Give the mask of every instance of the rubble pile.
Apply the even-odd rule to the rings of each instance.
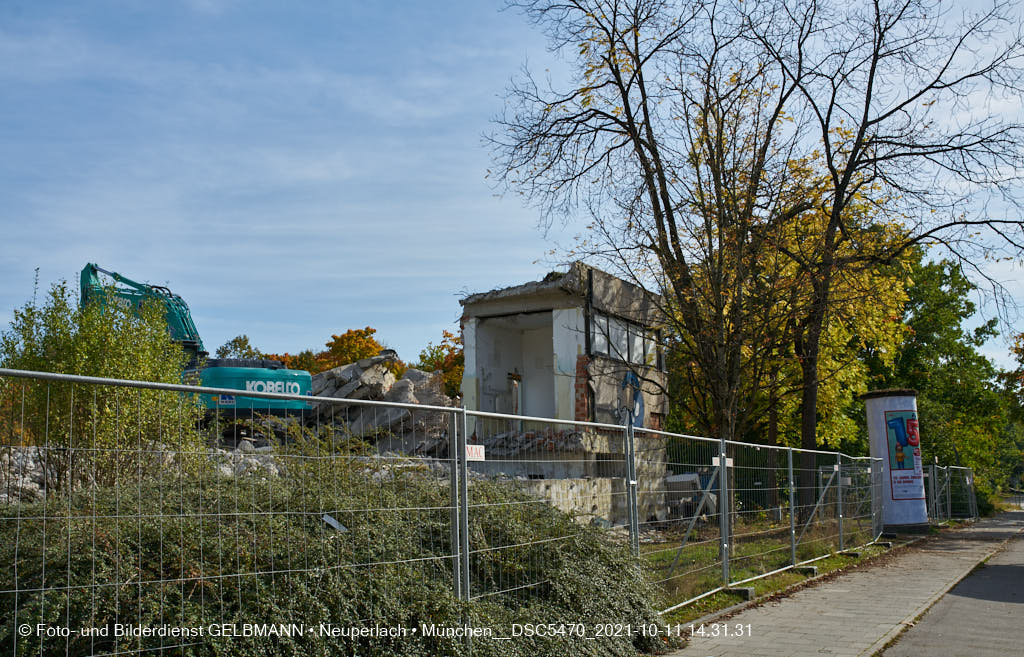
[[[586,434],[577,430],[557,430],[549,427],[535,431],[512,431],[494,434],[485,434],[474,437],[475,442],[485,445],[489,454],[499,457],[512,457],[532,454],[544,451],[549,452],[555,451],[564,452],[586,452],[587,448],[584,439]]]
[[[46,499],[49,483],[66,480],[68,474],[60,469],[71,466],[66,457],[71,452],[65,447],[5,446],[0,449],[0,504],[9,504],[38,502]],[[206,451],[217,472],[229,477],[251,474],[278,477],[281,473],[273,454],[273,446],[255,447],[250,440],[242,440],[233,448],[208,447]],[[146,468],[159,467],[174,470],[178,461],[176,449],[155,442],[151,448],[138,452],[138,457]],[[88,473],[77,473],[73,486],[76,490],[89,483]],[[134,466],[127,466],[126,470],[134,470]],[[47,480],[46,472],[50,472],[50,481]]]
[[[398,360],[394,352],[387,349],[379,355],[319,373],[312,377],[312,394],[324,401],[314,402],[314,408],[321,423],[331,424],[351,435],[375,440],[379,450],[407,454],[446,457],[448,449],[448,419],[443,411],[432,409],[412,409],[404,407],[340,402],[335,400],[365,401],[452,408],[454,402],[443,393],[441,374],[409,368],[398,380],[386,366]]]
[[[46,481],[43,459],[37,450],[20,447],[7,447],[0,455],[0,503],[14,503],[20,500],[28,502],[43,500]]]
[[[254,447],[253,443],[247,440],[243,440],[233,449],[210,448],[209,457],[215,464],[219,472],[225,476],[241,476],[249,474],[258,474],[273,477],[278,477],[281,473],[273,454],[273,446]]]
[[[348,435],[373,441],[379,454],[448,458],[449,415],[436,407],[454,407],[453,400],[443,393],[441,374],[409,368],[398,380],[386,366],[399,360],[392,350],[379,355],[317,374],[312,377],[312,394],[321,399],[312,403],[320,426],[331,425]],[[254,474],[276,477],[282,474],[274,455],[274,438],[285,439],[290,426],[301,421],[295,418],[268,417],[260,420],[267,423],[265,432],[241,433],[230,440],[219,440],[207,448],[210,459],[224,476]],[[51,472],[56,463],[47,463],[47,448],[8,446],[0,449],[0,503],[32,502],[45,499],[47,483],[45,474],[48,464]],[[153,453],[163,454],[168,466],[174,465],[173,451],[156,442]],[[435,407],[421,409],[353,402],[388,402],[410,406]],[[443,468],[443,464],[435,464],[431,467]],[[48,448],[64,452],[64,448]]]

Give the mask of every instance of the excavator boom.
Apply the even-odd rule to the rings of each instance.
[[[93,263],[88,263],[81,272],[80,283],[81,303],[99,302],[103,303],[109,300],[109,294],[113,293],[113,301],[127,305],[137,310],[147,301],[157,302],[164,306],[167,325],[171,339],[181,344],[193,362],[208,355],[193,321],[189,308],[185,301],[165,287],[136,282],[118,273],[106,270]],[[104,285],[99,276],[100,273],[105,274],[118,284],[113,286]]]
[[[201,396],[206,407],[212,411],[235,411],[241,409],[272,413],[301,412],[309,408],[309,403],[290,400],[270,400],[243,396],[245,392],[273,392],[306,395],[311,395],[311,377],[308,371],[285,369],[280,362],[261,359],[206,359],[207,353],[185,301],[166,287],[137,282],[118,273],[106,270],[93,263],[88,263],[81,272],[81,303],[119,303],[138,312],[146,302],[161,303],[165,309],[165,316],[170,338],[181,345],[191,358],[185,372],[199,372],[199,381],[205,386],[238,389],[239,395]],[[104,274],[114,281],[115,285],[104,285],[98,274]]]

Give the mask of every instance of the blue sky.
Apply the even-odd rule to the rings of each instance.
[[[29,298],[36,266],[43,286],[63,277],[72,281],[89,260],[142,281],[167,285],[187,300],[208,349],[242,332],[269,352],[321,347],[331,334],[369,325],[407,360],[457,322],[461,294],[537,278],[551,267],[541,261],[552,245],[536,227],[536,214],[515,198],[499,198],[485,177],[490,155],[481,138],[498,112],[505,83],[527,59],[545,58],[544,39],[515,12],[502,12],[497,2],[284,3],[207,0],[164,2],[4,3],[0,8],[0,184],[5,247],[0,258],[0,319]]]
[[[463,294],[536,279],[551,268],[546,259],[554,240],[570,242],[570,229],[545,235],[537,228],[537,215],[513,196],[499,197],[485,177],[491,159],[482,137],[501,108],[505,83],[528,59],[534,68],[554,67],[541,34],[498,1],[285,3],[233,0],[96,0],[88,2],[5,2],[0,5],[0,205],[4,247],[0,254],[0,323],[29,298],[36,267],[43,287],[63,277],[73,282],[89,260],[138,280],[167,285],[186,299],[209,350],[244,332],[263,350],[279,352],[321,347],[331,334],[369,325],[407,361],[457,323]],[[1009,367],[1005,343],[990,342],[985,353]],[[999,278],[1013,282],[1020,270],[1004,266]]]

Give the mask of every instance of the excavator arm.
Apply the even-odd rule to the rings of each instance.
[[[138,309],[147,301],[154,301],[163,304],[169,334],[172,340],[181,344],[193,361],[206,356],[207,353],[193,321],[188,306],[184,300],[165,287],[136,282],[116,272],[106,270],[93,263],[88,263],[82,270],[80,278],[80,295],[82,305],[96,302],[105,303],[109,293],[113,294],[113,301]],[[104,285],[98,274],[104,274],[114,281],[114,285]]]
[[[310,408],[309,402],[292,400],[273,400],[244,396],[245,391],[285,393],[307,396],[311,394],[311,377],[308,371],[284,369],[280,362],[261,359],[206,359],[207,354],[185,301],[166,287],[140,283],[115,272],[108,271],[91,262],[81,271],[81,304],[119,303],[137,311],[147,302],[159,302],[163,305],[170,338],[181,345],[190,356],[190,361],[185,374],[199,373],[199,382],[204,386],[239,390],[239,395],[201,395],[202,403],[213,413],[224,412],[236,417],[239,410],[275,414],[304,413]],[[103,284],[100,273],[112,280],[114,284]]]

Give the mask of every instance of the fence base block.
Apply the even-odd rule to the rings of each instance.
[[[817,576],[818,570],[817,566],[806,565],[808,566],[797,566],[793,568],[796,573],[813,577]]]
[[[857,551],[847,550],[839,552],[840,555],[854,558],[858,558],[861,556],[861,552]]]
[[[882,536],[890,538],[897,537],[901,535],[914,534],[928,534],[931,526],[927,523],[919,523],[917,524],[895,525],[887,525],[883,527]]]
[[[754,587],[727,587],[723,589],[726,593],[738,595],[746,601],[753,600],[755,596],[755,591]]]

